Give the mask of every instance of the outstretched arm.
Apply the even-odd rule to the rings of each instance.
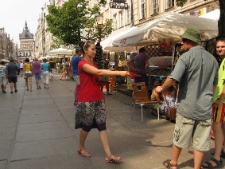
[[[98,75],[100,76],[102,75],[109,76],[113,75],[111,76],[115,75],[114,76],[116,75],[117,76],[128,76],[129,74],[129,72],[125,71],[114,71],[103,69],[97,69],[97,68],[93,66],[88,64],[84,64],[82,68],[85,72],[92,74]]]

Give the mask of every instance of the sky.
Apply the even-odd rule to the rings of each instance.
[[[22,32],[25,26],[25,21],[27,21],[27,24],[29,31],[35,35],[38,24],[38,19],[41,12],[41,8],[44,7],[45,3],[49,3],[49,0],[0,0],[0,28],[4,27],[7,34],[10,34],[10,39],[13,39],[15,43],[19,43],[19,33],[23,33]]]

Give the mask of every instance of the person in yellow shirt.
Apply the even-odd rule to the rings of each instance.
[[[33,68],[33,67],[30,63],[29,59],[27,57],[25,60],[24,66],[23,64],[24,76],[25,82],[27,90],[28,92],[30,89],[30,93],[32,90],[32,78],[33,72],[32,74]]]

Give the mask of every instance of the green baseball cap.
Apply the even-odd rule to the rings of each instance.
[[[181,35],[181,38],[190,40],[198,44],[201,44],[200,33],[200,31],[196,29],[191,28],[187,28],[185,32]]]

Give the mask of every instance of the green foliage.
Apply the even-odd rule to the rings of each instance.
[[[176,0],[176,4],[177,6],[181,6],[181,7],[188,1],[186,0]]]
[[[89,1],[87,0],[69,0],[69,1],[65,3],[62,7],[57,7],[53,5],[49,5],[49,13],[46,17],[48,28],[48,29],[58,40],[62,42],[62,44],[78,44],[82,40],[86,40],[86,39],[95,41],[98,37],[98,25],[96,24],[96,20],[97,16],[99,13],[101,5],[102,5],[106,4],[104,0],[100,0],[100,3],[96,5],[92,8],[87,8]],[[106,20],[106,22],[102,27],[102,37],[106,36],[112,32],[112,21],[110,20]]]

